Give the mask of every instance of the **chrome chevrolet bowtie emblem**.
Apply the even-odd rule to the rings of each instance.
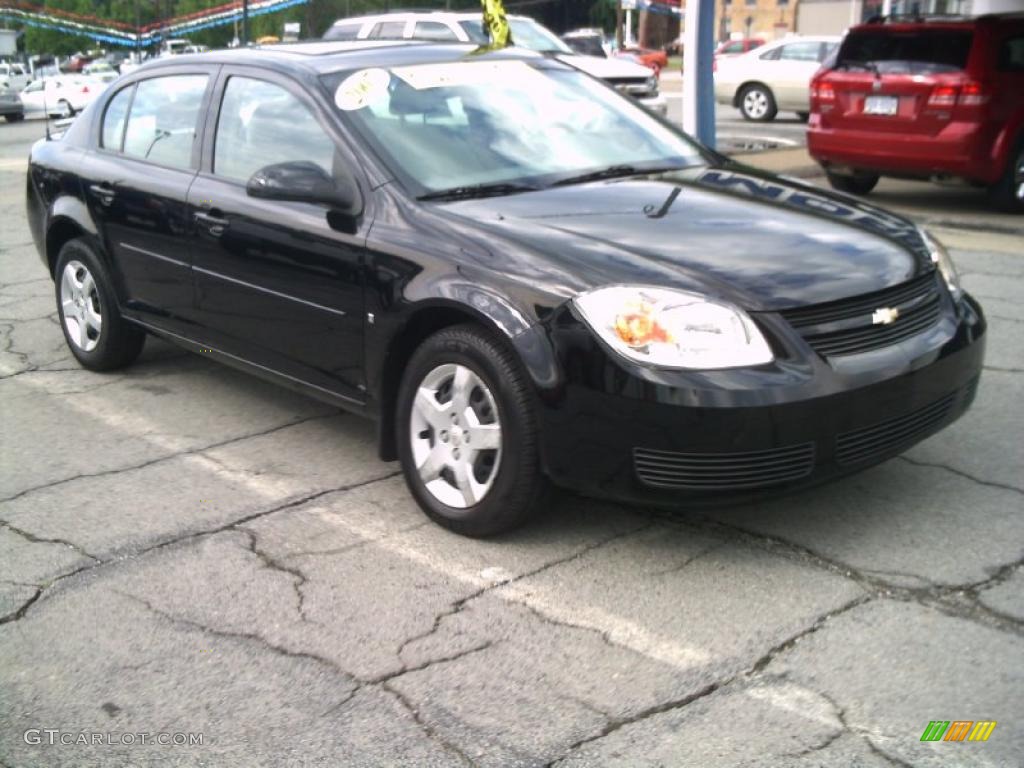
[[[899,316],[899,308],[879,308],[874,311],[872,315],[872,323],[887,325],[893,323]]]

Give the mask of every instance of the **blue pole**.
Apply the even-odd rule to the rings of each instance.
[[[715,108],[713,88],[714,16],[714,0],[688,0],[686,5],[684,47],[684,81],[683,128],[705,145],[714,148],[716,144],[715,127]]]

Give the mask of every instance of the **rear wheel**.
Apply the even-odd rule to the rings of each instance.
[[[770,89],[763,85],[755,84],[744,87],[740,97],[740,109],[745,119],[757,122],[765,122],[773,120],[778,110],[774,97]]]
[[[869,193],[874,189],[878,182],[880,177],[876,174],[841,175],[829,172],[826,173],[829,182],[833,188],[846,193],[857,195],[865,195]]]
[[[57,107],[58,109],[58,116],[61,118],[66,118],[71,117],[75,114],[74,110],[68,101],[62,98],[58,103]]]
[[[112,283],[102,262],[85,240],[73,239],[63,246],[58,257],[54,275],[57,305],[62,327],[67,344],[75,358],[86,368],[99,371],[116,369],[130,364],[141,352],[145,339],[144,333],[124,320],[120,315]]]
[[[547,485],[540,469],[537,444],[538,429],[529,384],[512,352],[490,333],[476,326],[462,325],[441,330],[421,343],[409,363],[398,394],[396,436],[405,480],[414,498],[431,519],[454,532],[475,537],[494,535],[519,526],[537,509]]]
[[[990,192],[994,203],[1002,210],[1015,213],[1024,213],[1024,136],[1018,141],[1015,151],[1011,153],[1008,164],[1000,181],[991,187]]]
[[[809,112],[796,112],[798,119],[802,122],[808,122],[810,114]]]
[[[12,123],[22,121],[24,118],[24,114],[5,114],[5,120]]]

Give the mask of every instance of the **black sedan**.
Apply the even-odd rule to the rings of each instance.
[[[872,466],[958,419],[973,399],[983,361],[985,322],[979,305],[963,291],[944,247],[909,221],[840,194],[754,171],[705,149],[613,89],[555,60],[517,50],[481,52],[467,46],[321,43],[176,57],[144,66],[113,84],[59,138],[33,147],[26,198],[34,241],[52,277],[67,344],[84,367],[102,371],[130,364],[150,333],[377,420],[381,457],[400,460],[411,492],[430,517],[463,535],[485,535],[511,528],[539,509],[549,484],[607,497],[663,504],[690,504],[792,489]]]

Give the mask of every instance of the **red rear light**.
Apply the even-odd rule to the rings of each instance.
[[[89,93],[89,89],[88,86],[83,86],[81,90],[81,93],[85,94]]]
[[[952,107],[956,102],[958,90],[957,86],[941,85],[934,88],[929,98],[927,103],[929,107]]]
[[[834,86],[828,82],[819,82],[812,90],[812,96],[823,102],[833,102],[836,100],[836,96]]]
[[[968,82],[962,88],[960,93],[959,104],[965,106],[980,106],[988,102],[990,94],[984,92],[983,86],[979,83],[975,82]]]

